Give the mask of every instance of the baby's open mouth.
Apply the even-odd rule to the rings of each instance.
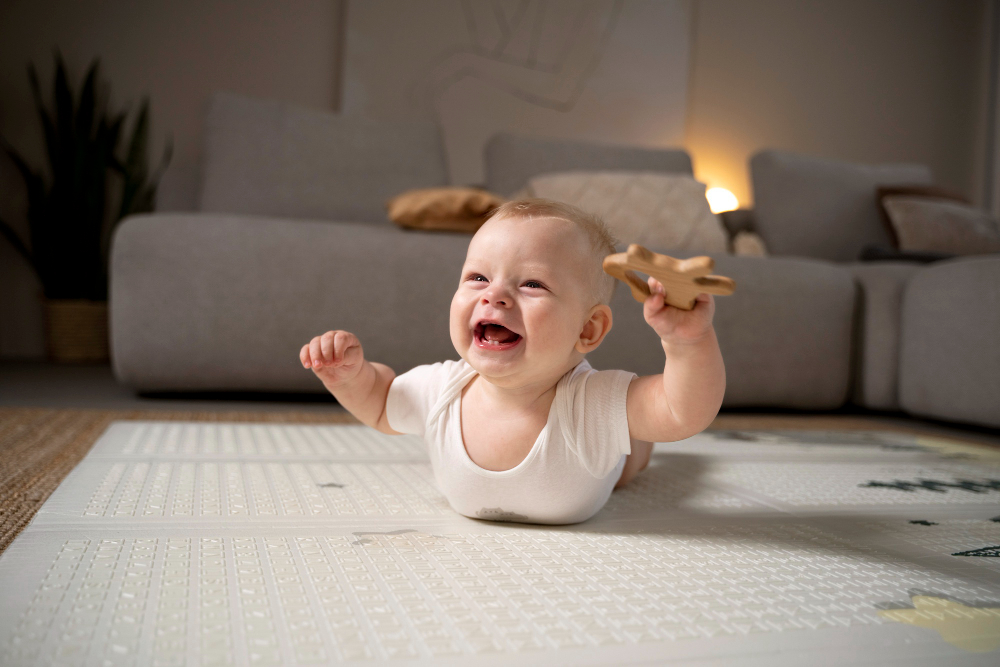
[[[520,335],[501,325],[493,322],[485,321],[481,321],[475,326],[474,335],[476,342],[482,346],[494,349],[504,349],[513,346],[521,339]]]

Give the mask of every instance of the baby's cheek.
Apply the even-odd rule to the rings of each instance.
[[[452,302],[450,310],[449,323],[450,336],[453,343],[456,347],[465,340],[471,337],[468,327],[468,321],[471,315],[465,312],[467,309],[461,301],[459,294],[456,294]]]
[[[449,324],[449,331],[452,342],[457,346],[463,338],[463,327],[460,327],[454,317],[452,317]]]
[[[565,313],[561,313],[557,315],[547,318],[546,324],[542,338],[549,346],[556,347],[562,347],[574,345],[579,337],[580,329],[577,325],[579,318],[576,314]]]

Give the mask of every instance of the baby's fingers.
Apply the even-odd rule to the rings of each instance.
[[[322,348],[322,336],[317,336],[312,339],[309,344],[309,351],[312,362],[312,367],[315,368],[322,367],[326,362],[323,355]]]
[[[705,293],[701,293],[696,296],[695,310],[702,312],[710,321],[713,319],[715,310],[715,301],[712,295]]]
[[[337,351],[336,340],[337,332],[330,331],[320,336],[320,347],[324,364],[336,363],[338,361],[336,351]]]
[[[335,341],[335,361],[350,366],[357,362],[361,351],[360,343],[356,336],[346,331],[337,331]]]
[[[644,306],[644,314],[647,318],[652,317],[665,308],[665,292],[662,284],[654,278],[648,277],[648,283],[650,290],[650,294],[646,299]]]
[[[324,367],[335,368],[354,365],[364,360],[359,341],[353,334],[343,331],[329,331],[319,336],[316,336],[300,350],[300,360],[305,368],[319,369]]]
[[[647,318],[655,316],[666,307],[664,295],[659,292],[652,292],[646,299],[643,305],[644,314]]]

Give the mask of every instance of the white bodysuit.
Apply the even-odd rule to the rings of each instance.
[[[437,484],[455,511],[468,517],[494,520],[552,524],[576,523],[590,518],[605,504],[622,471],[626,455],[631,451],[626,409],[627,389],[635,374],[623,371],[595,371],[585,359],[559,380],[546,423],[526,457],[514,468],[502,471],[488,471],[472,461],[465,448],[461,428],[461,391],[478,374],[463,360],[419,366],[395,378],[389,388],[385,412],[390,427],[399,432],[419,435],[426,441]]]

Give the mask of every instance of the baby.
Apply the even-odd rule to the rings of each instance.
[[[590,518],[605,504],[613,488],[628,483],[648,462],[653,443],[681,440],[704,430],[719,412],[725,388],[725,368],[712,324],[715,306],[712,295],[700,294],[693,310],[685,311],[664,304],[662,284],[650,277],[651,294],[643,306],[645,320],[659,336],[665,356],[664,374],[641,377],[621,370],[594,371],[584,357],[599,346],[612,327],[611,298],[616,281],[602,271],[602,259],[615,251],[614,241],[601,221],[571,206],[537,199],[508,202],[496,210],[471,240],[450,311],[450,337],[461,359],[420,366],[398,376],[387,366],[366,360],[358,337],[345,331],[329,331],[301,347],[300,359],[348,411],[364,423],[386,434],[416,433],[426,441],[437,484],[454,509],[467,517],[549,524],[576,523]]]

